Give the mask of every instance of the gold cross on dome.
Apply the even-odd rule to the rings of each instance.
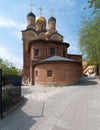
[[[43,8],[42,10],[41,6],[40,8],[38,8],[40,12],[40,15],[42,15]]]
[[[30,7],[32,13],[33,4],[31,2]]]
[[[54,16],[54,9],[51,9],[51,16]]]

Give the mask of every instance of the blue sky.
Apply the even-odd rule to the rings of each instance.
[[[78,35],[78,31],[81,26],[82,18],[80,17],[85,16],[89,16],[89,10],[83,10],[84,7],[87,6],[87,0],[0,0],[0,57],[6,59],[7,59],[17,67],[20,68],[22,67],[23,63],[22,64],[23,59],[22,40],[21,41],[22,37],[21,30],[24,30],[26,27],[27,20],[26,19],[27,13],[30,12],[30,3],[34,4],[33,5],[33,13],[37,16],[39,16],[39,12],[38,8],[41,7],[44,9],[43,11],[43,15],[48,21],[48,19],[51,15],[51,9],[54,9],[54,17],[56,18],[57,22],[57,31],[64,36],[64,41],[71,44],[68,50],[68,53],[76,54],[80,54],[78,47],[78,41],[79,37]]]

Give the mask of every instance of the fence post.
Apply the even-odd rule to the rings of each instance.
[[[1,120],[3,118],[3,114],[2,105],[2,69],[0,69],[0,114]]]

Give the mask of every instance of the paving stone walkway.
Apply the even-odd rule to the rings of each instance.
[[[50,87],[28,86],[24,86],[22,87],[22,91],[25,97],[25,100],[17,107],[14,110],[7,114],[3,120],[0,120],[0,130],[100,130],[100,79],[87,78],[83,79],[79,85],[75,85],[67,87],[68,86],[62,87]]]

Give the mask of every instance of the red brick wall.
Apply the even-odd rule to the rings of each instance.
[[[80,55],[69,54],[68,53],[66,57],[72,59],[82,62],[82,56]]]
[[[65,85],[73,83],[77,81],[79,81],[80,74],[77,75],[77,71],[81,71],[80,73],[82,73],[81,62],[82,58],[80,55],[77,55],[67,54],[67,50],[68,45],[67,44],[53,41],[45,41],[39,40],[41,41],[34,41],[30,43],[27,50],[26,50],[24,45],[23,47],[23,79],[26,79],[24,80],[25,82],[28,77],[32,84],[38,84],[46,86],[46,85],[51,84]],[[55,48],[55,55],[62,56],[63,56],[63,51],[65,51],[66,53],[66,57],[69,58],[74,59],[78,61],[80,61],[80,63],[72,62],[59,62],[47,63],[36,65],[33,68],[33,63],[35,63],[40,60],[43,59],[50,57],[50,49],[51,47]],[[52,69],[53,71],[53,76],[51,77],[47,77],[47,69]],[[36,57],[35,55],[34,57],[34,49],[39,49],[40,53],[40,55]],[[68,70],[70,74],[66,77],[64,77],[64,70]],[[36,77],[34,73],[37,69],[39,75]]]
[[[67,56],[66,57],[77,61],[80,62],[81,70],[81,77],[83,75],[83,71],[82,62],[82,55],[77,55],[71,54],[67,54]]]
[[[41,40],[37,42],[35,41],[34,40],[31,44],[29,43],[27,43],[24,39],[23,50],[23,80],[25,83],[28,77],[31,81],[33,81],[32,76],[32,72],[31,74],[32,69],[32,65],[33,61],[34,63],[42,59],[44,59],[50,57],[50,49],[51,47],[55,48],[55,55],[62,56],[63,56],[63,52],[64,50],[67,54],[66,50],[67,48],[67,44],[63,44],[62,41],[60,44],[58,41],[58,43],[54,41],[55,42],[51,41],[53,42],[41,41]],[[35,55],[34,57],[34,51],[35,49],[39,49],[40,53],[40,55],[36,57]],[[26,46],[26,45],[28,44],[27,48],[28,47],[26,50]]]
[[[79,63],[73,62],[50,62],[48,63],[44,63],[36,65],[34,71],[34,81],[35,85],[40,85],[47,86],[51,84],[60,85],[68,85],[79,81],[80,77],[80,69],[79,71],[80,66]],[[52,76],[53,77],[48,77],[47,74],[47,70],[51,70],[53,71]],[[65,78],[64,74],[64,70],[67,70],[68,72],[68,74]],[[36,76],[36,71],[38,71],[38,76]]]
[[[63,56],[63,51],[65,51],[67,55],[67,48],[65,44],[59,44],[51,42],[52,43],[45,42],[41,42],[37,43],[36,41],[36,43],[34,42],[31,46],[31,50],[30,57],[31,55],[31,60],[36,61],[49,57],[50,57],[50,49],[51,47],[55,48],[55,55],[62,56]],[[39,49],[40,53],[40,56],[36,57],[34,55],[34,49]]]
[[[22,78],[24,84],[25,83],[26,83],[28,78],[30,77],[30,53],[26,50],[25,45],[24,43],[23,45],[23,75],[22,73],[23,77],[22,75],[23,80]]]

